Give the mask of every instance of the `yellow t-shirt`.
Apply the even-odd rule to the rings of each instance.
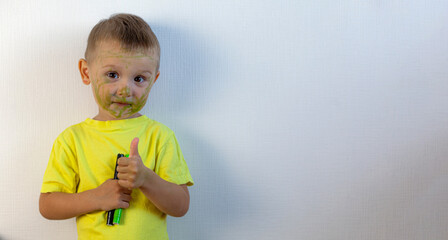
[[[193,185],[193,181],[174,134],[169,128],[143,115],[139,117],[130,119],[109,121],[100,121],[89,119],[68,128],[58,136],[54,144],[45,174],[41,191],[42,193],[53,192],[77,193],[96,188],[108,179],[113,178],[116,159],[118,153],[128,154],[132,138],[139,137],[139,153],[145,165],[165,180],[177,184]],[[120,225],[106,226],[106,212],[102,211],[91,212],[77,217],[78,239],[155,239],[159,240],[168,239],[166,224],[166,214],[158,210],[144,195],[139,189],[134,189],[132,193],[132,200],[129,208],[123,210]]]

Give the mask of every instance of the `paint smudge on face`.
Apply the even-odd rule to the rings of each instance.
[[[154,83],[154,77],[149,79],[149,83],[141,97],[134,97],[131,104],[122,106],[113,105],[112,99],[116,102],[126,102],[130,101],[125,97],[131,95],[130,89],[127,85],[124,89],[120,89],[117,91],[125,91],[124,93],[117,92],[117,94],[112,94],[108,92],[106,88],[104,88],[105,85],[111,83],[111,82],[108,78],[104,76],[101,79],[104,81],[98,81],[99,78],[98,73],[92,84],[94,92],[95,98],[100,108],[106,111],[110,114],[116,118],[124,118],[129,117],[139,112],[145,105],[151,89]]]
[[[114,41],[105,41],[97,49],[94,59],[91,63],[92,81],[92,88],[95,99],[99,107],[98,119],[106,120],[111,119],[123,119],[133,117],[145,106],[150,91],[155,81],[158,71],[159,58],[157,53],[153,50],[149,49],[140,49],[134,50],[117,47],[118,43]],[[108,70],[102,69],[105,65]],[[137,77],[144,80],[137,79]]]

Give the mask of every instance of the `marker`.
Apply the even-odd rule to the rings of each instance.
[[[122,213],[122,209],[120,207],[119,209],[109,210],[107,213],[107,220],[106,224],[110,226],[117,225],[121,224],[120,223]],[[114,180],[118,180],[118,174],[117,170],[118,162],[119,158],[124,157],[129,157],[129,154],[123,155],[125,154],[118,153],[117,156],[116,164],[114,174]]]
[[[120,223],[122,213],[122,209],[120,208],[121,209],[116,209],[114,213],[113,223],[115,226],[115,224],[119,225]],[[117,157],[117,161],[115,169],[114,179],[117,179],[118,181],[117,173],[118,175],[117,169],[118,163],[118,159],[124,156],[125,157],[129,157],[129,154],[124,155],[122,154],[118,154]]]

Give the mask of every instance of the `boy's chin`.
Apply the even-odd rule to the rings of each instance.
[[[129,110],[122,111],[112,110],[108,111],[110,116],[116,119],[124,119],[132,117],[135,113],[136,112],[132,112],[130,108]]]

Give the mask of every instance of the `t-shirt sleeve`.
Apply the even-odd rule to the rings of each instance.
[[[156,162],[155,171],[161,178],[165,180],[179,185],[184,184],[191,187],[194,183],[189,171],[188,167],[184,158],[177,140],[173,133],[166,142],[158,152]]]
[[[53,145],[46,171],[44,175],[43,182],[41,190],[42,193],[55,192],[76,193],[79,180],[78,173],[78,167],[76,159],[76,154],[73,150],[69,145],[67,140],[61,134],[56,140]]]

